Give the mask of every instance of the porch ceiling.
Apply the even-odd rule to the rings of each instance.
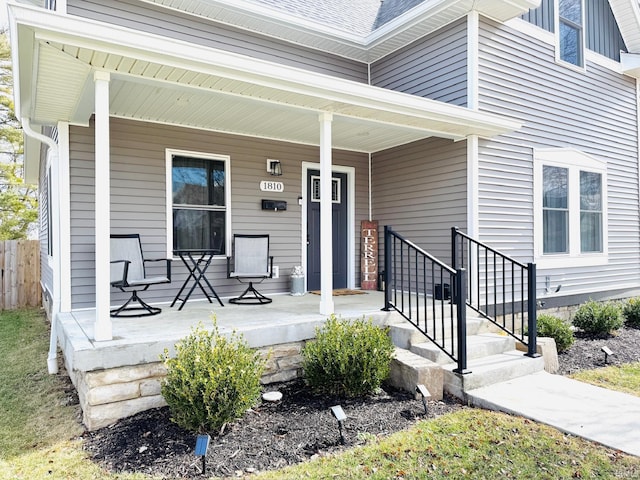
[[[60,121],[87,126],[94,109],[93,72],[99,71],[111,72],[110,113],[114,116],[313,145],[319,145],[319,113],[333,113],[333,148],[364,152],[375,152],[431,136],[460,140],[469,135],[492,136],[518,129],[521,123],[505,118],[410,95],[293,68],[110,25],[23,6],[10,5],[10,25],[14,48],[14,74],[17,115],[30,119],[32,124],[53,125]]]

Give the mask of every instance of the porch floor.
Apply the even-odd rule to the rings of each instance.
[[[328,316],[319,314],[320,296],[308,293],[299,297],[286,294],[272,295],[273,302],[265,305],[233,305],[223,298],[224,306],[197,299],[190,300],[180,312],[177,307],[162,306],[162,312],[156,316],[136,318],[112,318],[113,340],[96,342],[94,338],[95,310],[84,310],[61,314],[57,328],[58,340],[63,352],[67,369],[86,371],[157,362],[165,348],[172,352],[176,343],[190,332],[191,328],[201,322],[205,327],[212,326],[212,318],[216,318],[220,332],[224,334],[235,330],[243,335],[250,346],[256,348],[306,340],[314,336],[316,327],[322,324]],[[384,292],[368,291],[362,294],[334,296],[335,315],[342,318],[370,318],[377,324],[388,324],[396,314],[380,311],[384,304]]]

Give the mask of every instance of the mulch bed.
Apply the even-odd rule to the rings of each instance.
[[[387,387],[377,395],[353,400],[314,395],[300,381],[268,386],[283,393],[283,399],[276,403],[263,402],[249,411],[242,419],[227,426],[222,433],[212,436],[206,461],[206,474],[224,477],[237,476],[263,470],[277,469],[365,443],[368,436],[386,435],[411,426],[416,420],[433,417],[462,408],[456,399],[450,398],[437,402],[429,402],[426,416],[421,400],[415,400],[413,395]],[[140,472],[170,478],[201,478],[202,462],[194,456],[196,435],[182,429],[170,421],[169,411],[167,407],[143,412],[100,430],[84,433],[84,446],[93,460],[113,472]],[[341,442],[337,422],[331,413],[330,406],[341,404],[347,418],[343,423],[344,446]]]
[[[386,435],[409,427],[420,419],[436,417],[465,407],[457,399],[447,398],[439,402],[429,402],[426,416],[421,400],[415,400],[413,395],[386,387],[378,395],[356,400],[350,400],[313,395],[300,381],[268,386],[283,392],[283,399],[276,403],[263,402],[238,421],[227,426],[222,433],[213,434],[206,461],[207,476],[236,477],[264,470],[277,469],[366,443],[368,436]],[[166,478],[204,478],[201,474],[202,462],[194,457],[195,435],[180,428],[171,422],[168,407],[143,412],[100,430],[84,433],[84,447],[92,459],[112,472],[139,472]],[[565,374],[605,366],[602,345],[608,347],[616,354],[608,358],[608,365],[639,361],[640,330],[622,329],[616,335],[601,340],[578,335],[576,341],[569,351],[559,355],[560,373]],[[341,443],[337,423],[331,414],[330,407],[340,403],[347,416],[343,429],[345,444]]]
[[[569,375],[578,371],[599,368],[611,365],[617,365],[640,361],[640,330],[629,328],[621,328],[615,335],[611,335],[604,338],[595,338],[576,332],[576,341],[569,350],[558,355],[560,369],[558,373],[564,375]],[[605,365],[605,356],[602,349],[605,345],[615,354],[608,357]]]

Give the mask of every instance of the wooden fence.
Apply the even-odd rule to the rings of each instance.
[[[0,242],[0,269],[1,275],[0,310],[7,310],[28,307],[36,307],[41,305],[40,270],[40,242],[36,240],[9,240]]]

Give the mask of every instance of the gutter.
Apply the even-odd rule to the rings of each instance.
[[[49,351],[47,361],[48,370],[49,374],[58,374],[57,355],[57,332],[58,316],[60,312],[61,299],[60,296],[60,278],[57,278],[57,288],[54,288],[52,303],[50,340]],[[24,117],[21,120],[23,131],[30,137],[46,145],[53,158],[57,164],[58,152],[58,144],[51,138],[33,129],[28,118]],[[60,277],[60,259],[58,254],[55,261],[55,275]]]

